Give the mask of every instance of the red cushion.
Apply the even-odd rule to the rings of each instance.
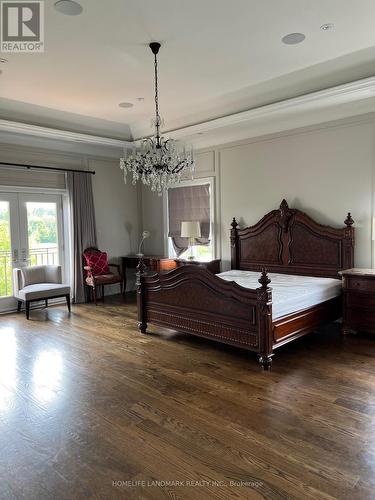
[[[84,255],[87,265],[91,267],[92,273],[95,275],[100,275],[109,273],[108,259],[107,252],[93,251],[91,252],[85,252]]]

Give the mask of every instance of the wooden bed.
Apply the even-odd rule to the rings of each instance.
[[[271,211],[253,226],[242,229],[238,229],[238,223],[233,219],[231,233],[231,269],[261,272],[258,288],[249,289],[216,276],[204,269],[194,266],[186,266],[159,274],[145,272],[145,266],[141,258],[137,270],[137,294],[139,329],[142,333],[146,333],[148,322],[247,349],[258,353],[261,366],[267,370],[271,365],[274,351],[281,346],[315,330],[321,324],[336,320],[342,316],[341,297],[337,297],[309,308],[283,316],[274,321],[272,317],[272,290],[267,272],[319,277],[340,278],[338,271],[353,267],[354,253],[354,222],[349,212],[345,222],[345,227],[338,229],[319,224],[303,212],[290,208],[284,199],[279,209]]]

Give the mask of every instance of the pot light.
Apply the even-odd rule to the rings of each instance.
[[[127,102],[121,102],[120,104],[119,102],[119,107],[122,108],[130,108],[134,106],[133,103]]]
[[[282,42],[285,44],[290,45],[298,44],[304,41],[306,37],[303,33],[291,33],[286,35],[282,38]]]
[[[320,28],[321,30],[325,31],[332,30],[334,28],[334,24],[332,23],[327,23],[320,26]]]
[[[140,102],[144,101],[144,97],[138,97],[135,99],[139,102]]]
[[[56,10],[63,14],[73,16],[81,14],[83,10],[82,6],[79,3],[72,0],[58,0],[54,5]]]

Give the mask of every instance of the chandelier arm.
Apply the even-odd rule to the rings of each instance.
[[[173,174],[179,173],[179,172],[185,168],[185,164],[186,162],[185,160],[181,160],[173,169],[169,169],[169,172]]]

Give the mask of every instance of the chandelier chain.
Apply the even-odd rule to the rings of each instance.
[[[157,54],[154,54],[154,64],[155,84],[155,101],[156,121],[156,137],[159,144],[160,136],[160,117],[159,112],[158,91],[158,69]]]

